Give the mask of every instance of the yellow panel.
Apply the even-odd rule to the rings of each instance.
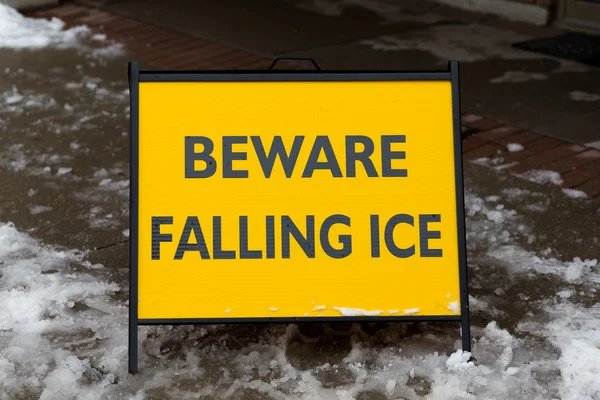
[[[398,82],[141,82],[139,94],[139,319],[188,318],[248,318],[359,315],[431,316],[460,315],[459,273],[451,85],[450,81],[406,81]],[[267,153],[275,136],[281,136],[288,153],[296,136],[304,137],[291,178],[286,177],[280,159],[276,160],[270,178],[266,178],[251,138],[259,135]],[[185,178],[185,136],[207,137],[215,144],[211,155],[217,166],[214,175],[206,178]],[[369,177],[361,162],[356,163],[356,177],[348,177],[346,147],[347,135],[368,136],[375,147],[370,159],[378,175]],[[309,258],[291,236],[290,258],[282,258],[282,216],[287,216],[306,236],[308,216],[314,216],[314,258]],[[302,176],[317,136],[327,136],[343,177],[334,177],[331,169],[316,169],[310,178]],[[188,217],[198,217],[209,258],[202,258],[200,251],[186,251],[180,260],[174,258]],[[246,137],[246,144],[233,144],[232,152],[246,152],[246,160],[233,160],[232,169],[248,171],[248,178],[224,178],[223,159],[223,136]],[[405,151],[405,158],[390,161],[392,170],[407,170],[407,177],[382,177],[382,136],[404,135],[405,143],[394,142],[389,147],[392,152]],[[395,215],[404,214],[414,219],[414,226],[404,223],[397,225],[388,241],[403,250],[414,245],[414,255],[402,258],[394,256],[386,244],[385,225]],[[160,243],[160,260],[152,260],[152,217],[173,217],[173,224],[160,224],[160,234],[171,234],[173,240]],[[260,251],[260,259],[240,259],[240,215],[248,218],[248,249]],[[351,235],[351,254],[335,259],[326,253],[322,241],[326,235],[334,249],[342,248],[339,235]],[[222,249],[235,251],[235,259],[215,259],[213,219],[220,216]],[[321,228],[327,217],[339,214],[349,217],[350,226],[335,223],[328,234],[321,235]],[[267,258],[267,215],[274,218],[274,258]],[[441,250],[442,257],[424,257],[423,249]],[[380,257],[373,257],[372,239],[379,237]],[[423,230],[418,222],[439,214],[441,222],[428,222]],[[422,238],[428,231],[440,231],[441,239]],[[372,229],[371,214],[379,217],[379,230]],[[192,168],[203,171],[207,164],[197,160]],[[329,161],[323,151],[317,161]],[[197,238],[192,233],[188,242],[195,245]],[[194,151],[200,154],[204,146],[197,144]]]

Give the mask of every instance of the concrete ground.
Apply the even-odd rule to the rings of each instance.
[[[344,324],[183,327],[141,327],[140,374],[126,374],[128,187],[128,98],[126,79],[127,55],[106,57],[93,50],[47,48],[21,51],[0,48],[0,183],[0,222],[13,222],[17,229],[54,250],[75,249],[85,252],[82,260],[44,270],[43,279],[59,279],[65,294],[42,292],[53,301],[31,321],[21,321],[12,314],[0,316],[15,323],[7,330],[0,324],[0,398],[215,399],[354,398],[358,399],[483,398],[507,399],[594,398],[600,394],[594,373],[597,344],[600,273],[592,260],[598,258],[600,215],[597,201],[571,198],[558,186],[532,182],[474,163],[465,163],[469,271],[476,366],[454,371],[446,357],[460,346],[456,324]],[[168,2],[151,2],[120,1],[101,4],[105,8],[270,55],[312,54],[324,68],[440,68],[449,57],[463,60],[463,108],[577,143],[598,141],[598,101],[574,100],[571,92],[600,93],[597,70],[566,62],[511,50],[507,43],[536,35],[537,30],[517,26],[513,32],[494,22],[424,3],[395,14],[379,3],[361,2],[341,13],[338,3],[301,3],[307,10],[282,2],[250,7],[231,2]],[[1,270],[0,299],[22,292],[32,297],[37,277],[15,283],[9,270]],[[42,266],[44,253],[39,249],[23,254],[2,250],[0,267],[27,258]],[[51,324],[33,334],[35,342],[19,343],[19,332],[34,332],[41,323]],[[229,26],[247,27],[249,35]],[[83,361],[75,369],[72,357]]]

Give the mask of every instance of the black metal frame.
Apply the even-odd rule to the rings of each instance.
[[[138,62],[129,62],[130,112],[130,242],[129,325],[129,372],[138,372],[138,325],[220,324],[269,323],[340,322],[419,322],[452,321],[461,322],[462,351],[471,351],[471,345],[466,247],[461,135],[459,79],[458,61],[449,61],[448,71],[414,72],[384,71],[380,72],[352,71],[285,71],[279,70],[257,71],[165,71],[140,71]],[[452,89],[452,100],[457,217],[458,224],[457,229],[459,249],[459,274],[461,311],[460,315],[440,316],[326,317],[250,318],[166,319],[138,319],[138,235],[139,111],[139,82],[266,82],[289,81],[417,81],[451,81]]]

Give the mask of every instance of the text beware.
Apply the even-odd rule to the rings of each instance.
[[[247,145],[249,137],[254,152],[260,164],[264,178],[270,178],[277,159],[279,161],[287,178],[293,177],[301,150],[306,146],[304,136],[295,136],[291,146],[286,149],[281,136],[275,136],[268,146],[260,136],[223,136],[221,141],[222,151],[222,160],[217,160],[212,154],[216,146],[211,138],[203,136],[185,136],[185,178],[210,178],[216,174],[220,163],[222,178],[249,178],[249,171],[239,166],[234,169],[234,162],[238,163],[248,159],[248,151],[238,146]],[[301,166],[301,178],[311,178],[316,170],[328,170],[333,178],[356,177],[357,167],[364,169],[368,177],[408,177],[407,168],[393,168],[392,161],[406,159],[406,152],[392,149],[393,144],[401,144],[406,142],[406,135],[381,135],[377,151],[381,151],[381,164],[376,166],[371,158],[376,150],[375,142],[369,137],[357,135],[345,136],[345,165],[341,166],[328,136],[317,136],[312,144],[305,166]]]

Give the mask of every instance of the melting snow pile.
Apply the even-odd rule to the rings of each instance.
[[[0,321],[0,398],[23,399],[27,393],[39,393],[41,399],[70,398],[92,398],[82,384],[88,379],[100,386],[109,385],[115,381],[115,375],[120,373],[125,352],[123,333],[121,327],[126,322],[124,306],[111,305],[110,296],[120,289],[116,284],[101,281],[89,274],[80,270],[93,267],[83,260],[83,254],[73,251],[65,251],[49,248],[19,231],[11,224],[0,224]],[[96,357],[94,365],[89,360]]]
[[[90,29],[85,26],[79,26],[64,30],[65,24],[62,20],[55,18],[48,20],[40,18],[27,18],[14,9],[4,4],[0,3],[0,48],[23,49],[38,49],[46,47],[55,47],[59,48],[76,47],[84,47],[81,39],[88,38],[90,41],[96,39],[91,33]],[[99,51],[106,54],[115,53],[120,53],[120,46],[112,46],[109,48],[105,48]]]

